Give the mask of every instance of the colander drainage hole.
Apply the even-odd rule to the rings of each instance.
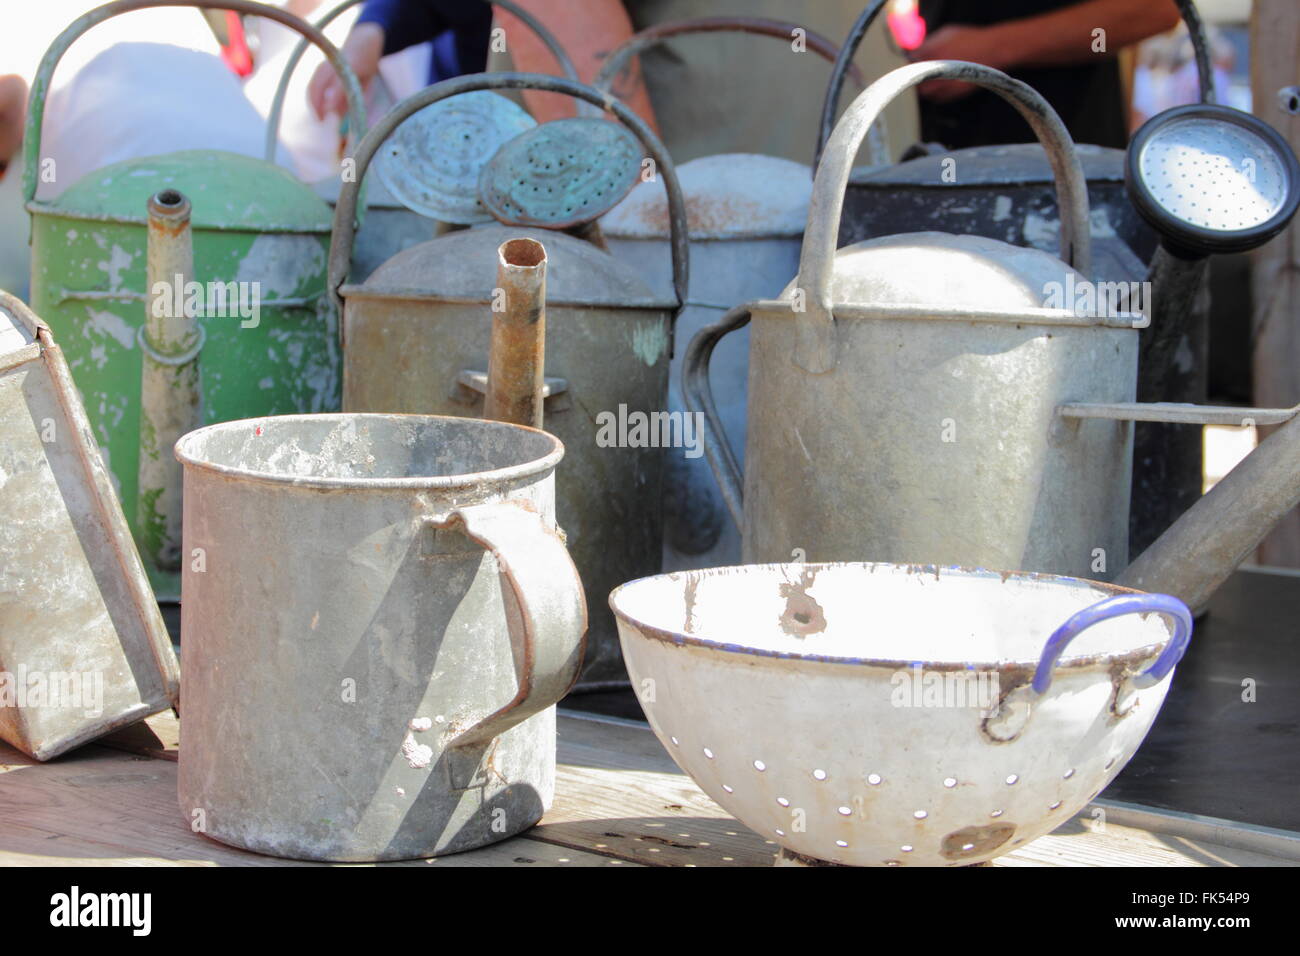
[[[1014,785],[1018,782],[1019,778],[1017,774],[1011,774],[1006,777],[1005,782],[1008,786]]]
[[[899,848],[902,852],[907,853],[913,852],[913,845],[903,845]]]
[[[1060,808],[1063,802],[1060,801],[1056,801],[1048,807],[1049,811],[1054,811]]]
[[[842,848],[846,848],[850,845],[846,841],[841,839],[842,840],[836,840],[835,842],[837,846]]]
[[[913,814],[914,818],[918,820],[922,820],[928,817],[928,812],[924,810],[916,810]]]
[[[1069,768],[1063,775],[1063,779],[1069,779],[1073,776],[1075,772],[1075,768]]]
[[[706,757],[711,760],[714,759],[714,754],[710,748],[704,747],[703,752]]]
[[[821,769],[813,769],[812,776],[819,781],[825,781],[827,778],[827,772]]]
[[[766,764],[761,760],[754,760],[753,763],[754,769],[759,772],[762,772],[766,770]]]
[[[954,788],[957,784],[957,779],[949,777],[944,779],[943,784],[945,788]]]
[[[670,740],[673,745],[678,746],[680,745],[678,738],[674,736],[670,736]]]
[[[775,828],[774,832],[779,836],[783,837],[787,834],[780,828]]]
[[[1000,817],[1004,811],[1000,809],[996,809],[990,813],[990,816],[994,818]]]
[[[873,773],[867,776],[867,782],[874,787],[878,785],[883,781],[880,775]]]
[[[788,808],[790,806],[790,802],[787,798],[779,797],[775,799],[777,803],[784,808]]]
[[[847,816],[852,816],[852,809],[847,806],[840,806],[837,811],[840,815]]]
[[[722,784],[722,789],[729,794],[734,792],[733,788],[726,784]]]
[[[1108,770],[1112,768],[1116,761],[1113,756],[1105,765],[1104,770]]]

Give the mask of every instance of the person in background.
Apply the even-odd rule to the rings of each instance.
[[[972,61],[996,68],[1027,83],[1043,95],[1060,115],[1075,141],[1123,149],[1128,137],[1118,53],[1123,48],[1175,27],[1180,18],[1175,0],[920,0],[920,12],[927,25],[927,39],[909,56],[914,61],[948,59]],[[920,86],[921,139],[954,149],[1029,141],[1034,137],[1027,123],[997,94],[963,83],[938,79]]]
[[[27,85],[22,77],[12,74],[0,77],[0,178],[3,178],[17,154],[22,142],[26,111]]]
[[[368,0],[342,47],[342,52],[365,90],[379,73],[379,62],[383,57],[420,43],[433,42],[428,83],[485,70],[493,15],[491,4],[464,0]],[[313,75],[308,88],[308,98],[318,118],[346,113],[346,101],[342,84],[328,64],[322,64]]]

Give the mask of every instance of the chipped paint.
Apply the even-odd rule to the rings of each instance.
[[[644,364],[650,367],[655,366],[666,354],[669,342],[668,324],[663,321],[634,324],[631,333],[631,343],[633,351]]]

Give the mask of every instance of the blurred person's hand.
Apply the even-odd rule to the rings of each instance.
[[[914,61],[939,60],[960,60],[978,63],[1004,70],[1010,64],[998,40],[996,28],[956,24],[948,24],[931,34],[908,57]],[[968,83],[949,80],[929,80],[919,87],[918,94],[928,100],[940,103],[952,102],[972,94],[978,87]]]
[[[353,27],[341,49],[342,55],[357,76],[364,93],[377,75],[384,45],[384,30],[377,23],[363,22]],[[329,115],[346,115],[347,99],[343,83],[328,60],[318,66],[308,85],[308,99],[318,119],[323,120]]]
[[[11,75],[0,76],[0,176],[18,151],[22,141],[26,116],[27,84],[21,76]]]

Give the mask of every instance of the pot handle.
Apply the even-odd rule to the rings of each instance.
[[[636,135],[663,177],[668,195],[673,283],[679,312],[686,301],[689,269],[685,201],[675,170],[666,148],[645,122],[623,103],[606,92],[570,79],[530,73],[502,72],[489,74],[473,74],[445,80],[416,92],[391,108],[365,135],[355,149],[353,175],[342,184],[335,211],[328,264],[328,290],[340,316],[339,328],[341,338],[345,329],[340,291],[349,270],[355,233],[358,192],[371,162],[382,143],[411,115],[430,105],[460,94],[482,90],[528,89],[565,94],[610,112]]]
[[[1091,245],[1088,196],[1084,174],[1068,131],[1048,102],[1026,84],[990,67],[961,61],[927,61],[898,68],[878,80],[855,99],[838,122],[816,171],[796,288],[805,299],[795,304],[796,340],[794,363],[810,372],[821,373],[835,368],[834,325],[831,285],[843,200],[854,158],[868,130],[887,105],[901,93],[929,79],[940,78],[974,83],[999,94],[1027,120],[1045,149],[1054,174],[1061,217],[1059,258],[1086,276],[1091,275]]]
[[[743,475],[737,458],[729,442],[714,403],[709,375],[709,366],[714,349],[724,336],[747,325],[751,318],[750,306],[738,306],[728,311],[717,323],[700,329],[692,339],[684,355],[681,380],[684,403],[689,412],[699,414],[703,423],[702,436],[705,454],[732,518],[738,528],[743,527]]]
[[[832,73],[832,83],[842,88],[845,76],[851,74],[860,88],[866,85],[861,73],[852,63],[853,49],[847,55],[829,39],[797,23],[768,18],[733,16],[718,16],[697,18],[659,23],[638,32],[606,56],[592,85],[604,91],[610,91],[617,75],[625,69],[632,57],[647,49],[682,35],[717,32],[734,32],[768,36],[789,41],[802,29],[807,48],[835,65],[839,73]],[[887,165],[888,160],[883,123],[872,130],[873,135],[869,143],[872,164]]]
[[[59,34],[45,53],[32,84],[24,138],[24,198],[27,203],[35,198],[40,160],[41,139],[45,102],[53,74],[59,62],[73,42],[90,29],[115,16],[143,9],[165,7],[191,7],[209,10],[226,10],[273,20],[301,34],[321,49],[330,63],[343,79],[349,105],[348,122],[354,141],[365,127],[365,111],[359,83],[339,51],[319,29],[280,8],[250,0],[117,0],[92,9],[74,21]]]
[[[422,519],[431,528],[459,532],[492,553],[498,564],[506,603],[507,621],[519,685],[515,698],[456,737],[453,747],[485,744],[512,727],[559,701],[577,681],[586,647],[587,613],[583,585],[559,531],[535,512],[509,502],[460,506],[446,513]]]
[[[265,157],[269,162],[274,162],[278,144],[284,104],[291,78],[308,47],[308,37],[302,37],[286,61],[284,69],[277,86],[267,118]],[[577,81],[579,77],[571,58],[553,34],[534,16],[511,0],[490,0],[494,5],[512,14],[533,31],[556,59],[564,76]],[[365,0],[344,0],[315,21],[315,27],[322,31],[339,16]]]
[[[1052,681],[1053,669],[1070,642],[1082,632],[1100,622],[1124,615],[1159,613],[1173,622],[1173,634],[1156,660],[1148,669],[1131,678],[1132,685],[1139,689],[1151,687],[1163,680],[1183,657],[1189,643],[1193,627],[1192,614],[1180,599],[1164,594],[1137,593],[1120,595],[1103,600],[1077,612],[1057,628],[1047,640],[1031,683],[1034,694],[1040,696],[1046,693]]]

